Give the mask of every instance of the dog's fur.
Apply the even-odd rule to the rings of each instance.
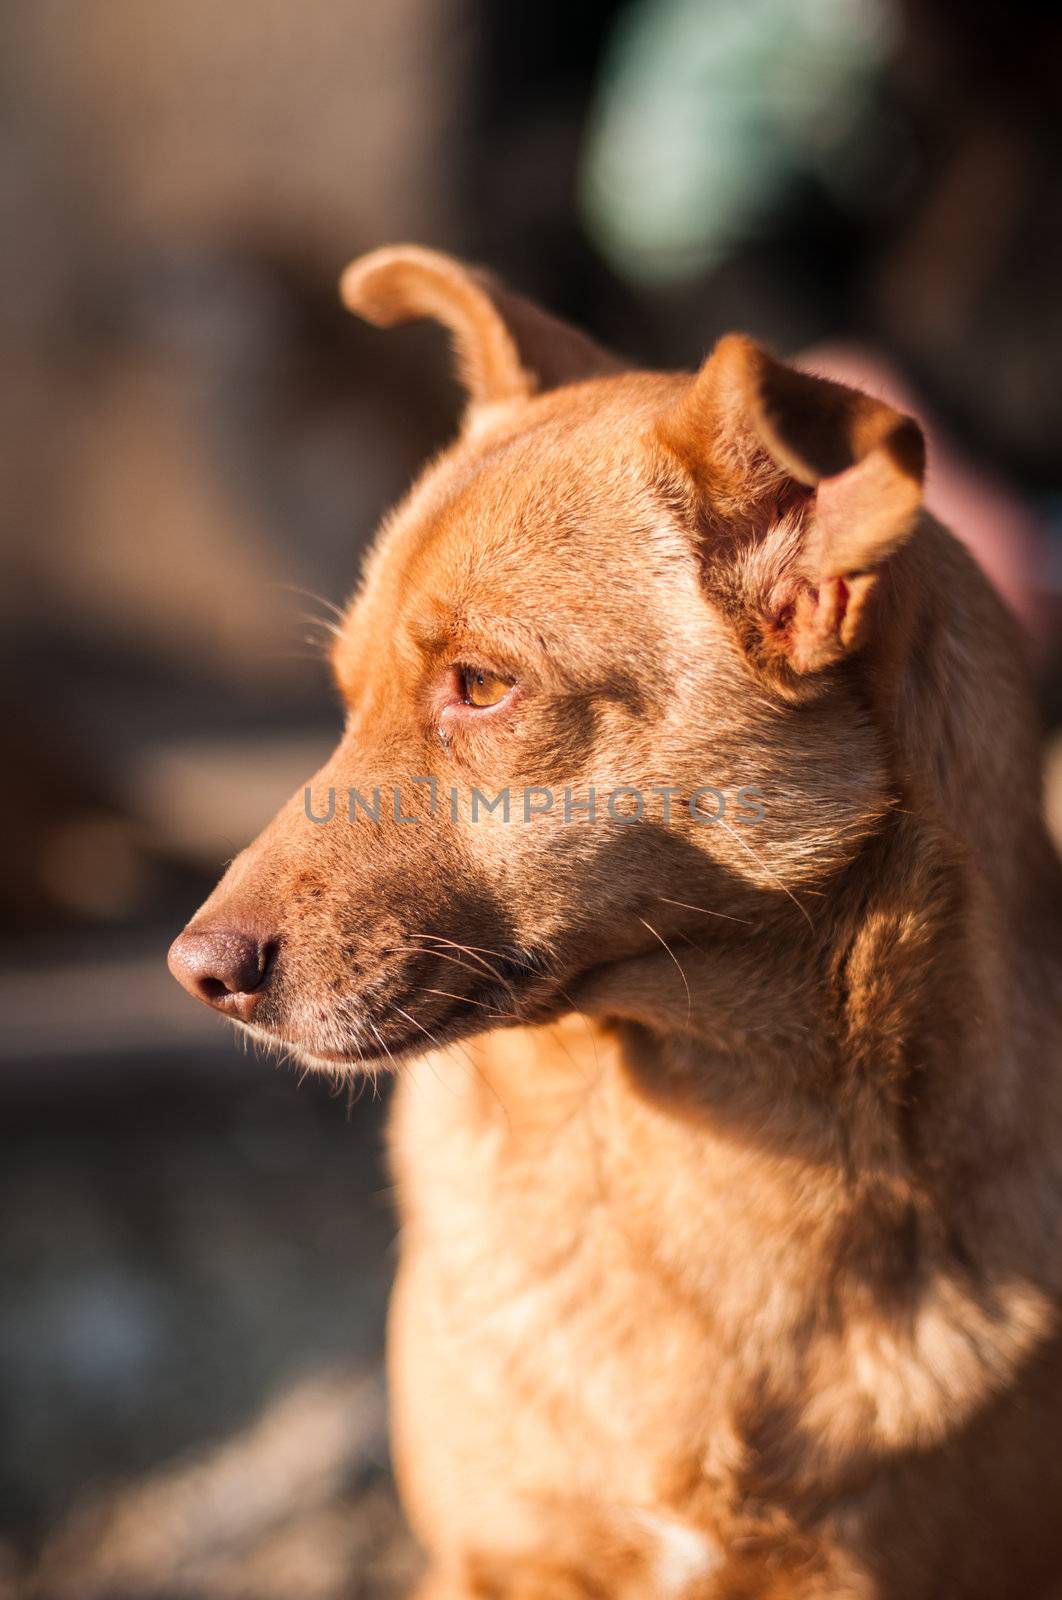
[[[1040,819],[1040,755],[1018,638],[1008,616],[963,548],[922,511],[920,431],[883,404],[780,364],[745,338],[725,338],[695,377],[631,372],[572,330],[444,256],[398,247],[355,262],[343,284],[350,307],[384,325],[430,314],[450,327],[471,402],[459,436],[388,520],[334,651],[349,724],[312,794],[339,791],[336,822],[309,824],[301,792],[239,859],[191,926],[249,931],[278,948],[254,1027],[318,1063],[379,1065],[437,1050],[399,1073],[392,1127],[403,1231],[389,1350],[398,1479],[430,1563],[423,1600],[812,1600],[1028,1600],[1062,1591],[1062,1111],[1060,871]],[[410,774],[485,792],[549,785],[558,801],[528,823],[436,808]],[[593,786],[670,787],[636,825],[561,809]],[[763,819],[704,826],[684,802],[697,786],[758,791]],[[345,792],[397,784],[418,825],[342,821]],[[498,707],[461,705],[453,672],[468,662],[514,683]]]

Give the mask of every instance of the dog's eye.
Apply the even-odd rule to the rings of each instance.
[[[479,708],[486,708],[499,704],[512,686],[510,681],[478,669],[461,666],[458,670],[461,687],[462,698],[465,704]]]

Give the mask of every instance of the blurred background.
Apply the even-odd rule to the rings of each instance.
[[[233,854],[328,750],[339,721],[322,654],[331,605],[345,599],[375,521],[454,426],[458,399],[437,330],[379,334],[341,312],[334,284],[349,257],[384,242],[419,240],[484,262],[641,363],[694,367],[721,331],[739,327],[918,411],[932,435],[930,502],[969,542],[1025,624],[1046,726],[1062,721],[1062,162],[1062,14],[1009,0],[590,0],[181,0],[8,0],[0,15],[0,340],[2,453],[0,894],[0,1596],[143,1600],[390,1600],[416,1566],[389,1488],[380,1361],[393,1240],[379,1098],[343,1096],[241,1053],[225,1022],[188,1001],[164,971],[165,947]],[[1062,746],[1053,734],[1048,798],[1062,832]]]

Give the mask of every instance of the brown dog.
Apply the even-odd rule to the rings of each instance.
[[[390,1335],[396,1459],[408,1510],[432,1563],[422,1593],[437,1600],[873,1598],[893,1600],[1028,1600],[1062,1591],[1062,1111],[1060,871],[1039,818],[1040,754],[1014,627],[962,547],[921,511],[922,441],[916,425],[874,400],[781,364],[743,337],[724,338],[697,376],[632,373],[573,331],[444,256],[398,247],[354,263],[343,282],[348,305],[381,325],[432,315],[450,327],[471,403],[460,436],[388,520],[334,653],[349,724],[334,757],[231,868],[170,953],[174,971],[192,992],[313,1064],[355,1071],[435,1052],[399,1076],[392,1126],[404,1239]]]

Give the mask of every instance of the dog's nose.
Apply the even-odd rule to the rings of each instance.
[[[274,946],[243,933],[231,930],[186,930],[175,939],[168,953],[169,970],[192,996],[226,1014],[237,1016],[245,1022],[249,1021],[265,987]]]

